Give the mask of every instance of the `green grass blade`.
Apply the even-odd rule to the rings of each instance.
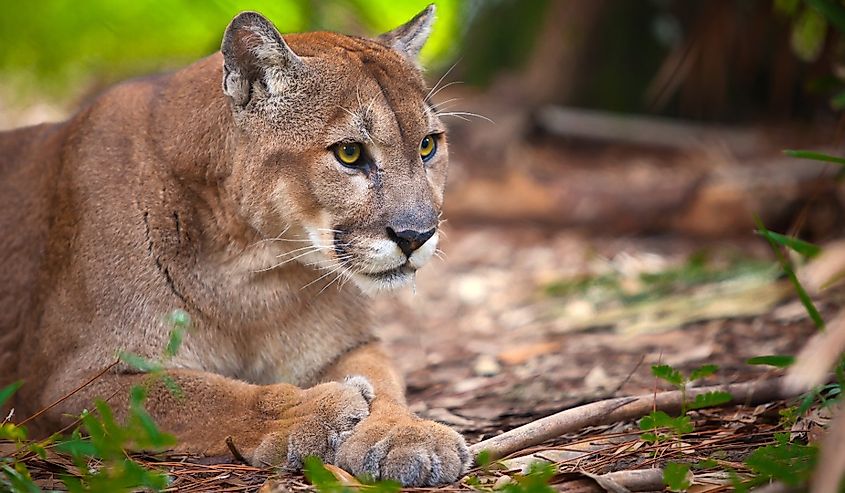
[[[0,407],[23,385],[23,381],[18,381],[0,389]]]
[[[845,166],[845,158],[833,156],[813,151],[801,150],[783,150],[784,154],[791,157],[833,163]]]
[[[792,365],[795,361],[795,357],[790,355],[766,355],[762,356],[752,357],[745,362],[750,365],[764,365],[773,366],[779,368],[785,368]]]
[[[823,331],[825,324],[820,314],[814,305],[809,295],[799,281],[796,274],[789,261],[779,248],[779,244],[770,238],[772,237],[766,233],[771,233],[763,224],[759,217],[755,215],[755,221],[758,227],[758,232],[767,239],[775,255],[791,283],[796,291],[800,301],[818,329]]]
[[[758,232],[765,237],[771,242],[777,243],[778,245],[786,247],[796,252],[805,257],[812,258],[816,256],[821,252],[821,248],[819,246],[794,237],[788,236],[768,230]]]

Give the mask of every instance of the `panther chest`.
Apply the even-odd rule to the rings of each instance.
[[[206,307],[190,344],[186,344],[186,359],[189,366],[257,384],[286,383],[309,385],[314,383],[326,367],[346,351],[371,339],[368,314],[355,307],[355,294],[333,288],[322,290],[322,286],[317,284],[301,289],[309,279],[294,272],[279,272],[262,276],[240,277],[230,275],[218,279],[213,296],[217,301]]]

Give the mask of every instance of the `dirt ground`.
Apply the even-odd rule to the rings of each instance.
[[[656,387],[649,366],[662,362],[687,370],[706,363],[717,363],[721,369],[708,383],[724,383],[750,380],[764,375],[767,370],[744,363],[750,357],[768,354],[794,354],[815,329],[795,304],[785,301],[772,311],[763,315],[696,322],[666,331],[626,334],[623,327],[601,327],[571,331],[565,316],[552,316],[554,305],[566,303],[544,293],[544,287],[556,281],[589,272],[596,259],[649,258],[676,265],[703,247],[701,243],[670,238],[590,238],[572,232],[552,231],[539,227],[509,227],[474,225],[449,226],[443,248],[446,259],[419,272],[415,290],[377,300],[381,323],[380,334],[393,350],[407,378],[411,408],[422,415],[455,426],[472,442],[497,434],[512,427],[573,406],[606,397],[647,393]],[[732,249],[762,255],[761,242],[752,240],[746,243],[713,243],[706,247],[723,252]]]

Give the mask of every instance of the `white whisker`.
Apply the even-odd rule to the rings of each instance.
[[[354,121],[358,121],[360,119],[359,115],[358,115],[350,110],[342,106],[338,106],[338,107],[347,113],[352,117]]]
[[[451,113],[440,113],[436,114],[437,117],[441,117],[452,116],[460,119],[464,121],[470,122],[471,120],[470,119],[460,115]]]
[[[461,60],[459,59],[443,74],[437,82],[432,88],[426,95],[424,100],[428,101],[438,87],[449,74],[457,65]]]
[[[257,241],[247,246],[247,249],[258,245],[265,242],[278,240],[279,239],[289,230],[290,226],[291,225],[288,225],[277,236],[272,238],[264,238]]]
[[[364,113],[365,117],[368,117],[375,101],[377,96],[375,94],[371,99],[366,108]]]
[[[359,108],[363,106],[363,105],[360,94],[360,80],[356,85],[356,98]]]
[[[475,113],[469,112],[439,112],[435,114],[439,117],[444,116],[453,116],[461,118],[468,120],[467,118],[462,118],[467,116],[474,117],[485,120],[491,123],[495,124],[495,122],[489,118]]]
[[[340,289],[348,283],[354,276],[360,272],[360,270],[356,272],[353,269],[351,265],[349,268],[342,273],[346,276],[345,277],[339,284],[338,282],[338,289]]]
[[[338,281],[351,267],[346,267],[339,273],[336,276],[333,280],[325,285],[318,293],[318,295],[319,295],[334,283]],[[339,282],[337,286],[340,286]]]
[[[338,265],[330,270],[324,274],[304,285],[300,290],[303,290],[317,282],[334,273],[341,269],[343,267],[343,263],[339,263]]]
[[[435,97],[438,93],[444,89],[454,85],[463,84],[463,82],[461,81],[453,81],[446,84],[439,88],[433,93],[431,94],[430,98],[431,98]]]
[[[269,267],[253,271],[253,273],[257,273],[264,272],[275,269],[300,258],[319,251],[317,248],[313,250],[309,250],[302,253],[293,257],[276,264]]]
[[[260,240],[260,242],[272,242],[276,241],[281,242],[311,242],[311,240],[309,239],[302,239],[280,238],[267,238],[269,239]]]
[[[462,98],[451,98],[444,101],[434,104],[430,105],[433,109],[437,110],[441,109],[442,106],[447,105],[450,103],[459,101]]]
[[[286,252],[280,254],[275,257],[280,258],[299,252],[306,250],[320,251],[330,249],[330,247],[321,246],[313,245],[309,245],[302,247]]]

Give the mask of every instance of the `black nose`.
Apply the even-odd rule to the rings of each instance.
[[[412,253],[420,247],[435,234],[435,228],[425,232],[419,232],[412,230],[406,230],[397,232],[388,226],[387,231],[388,236],[396,243],[406,256],[410,257]]]

